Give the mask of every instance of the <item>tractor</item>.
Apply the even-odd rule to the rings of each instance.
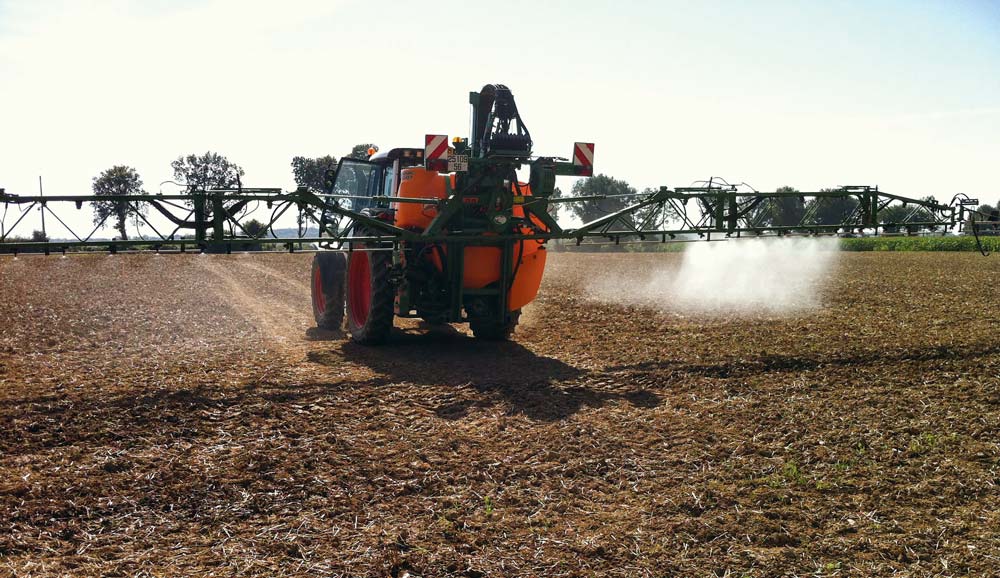
[[[512,335],[523,307],[534,299],[541,282],[546,260],[546,235],[557,228],[547,210],[557,174],[587,176],[592,174],[592,144],[577,143],[584,152],[573,164],[550,157],[532,157],[532,137],[520,117],[512,92],[504,85],[489,85],[471,95],[472,135],[449,142],[445,135],[426,135],[424,148],[371,149],[368,160],[342,159],[326,183],[330,203],[349,202],[352,213],[366,218],[354,218],[346,251],[318,251],[313,258],[311,288],[314,317],[319,328],[340,329],[346,313],[346,328],[353,340],[365,344],[384,343],[392,328],[394,317],[421,318],[429,324],[468,323],[476,338],[503,341]],[[528,182],[519,181],[517,170],[527,165],[531,169]],[[399,230],[411,233],[409,240],[396,234]],[[332,211],[323,218],[337,218]],[[331,225],[323,221],[321,231]]]

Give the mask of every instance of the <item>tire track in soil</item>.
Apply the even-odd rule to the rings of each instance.
[[[371,379],[376,375],[370,368],[344,358],[340,350],[343,334],[316,329],[311,310],[311,292],[306,275],[299,282],[277,270],[272,269],[266,260],[258,260],[257,256],[233,257],[208,255],[198,261],[202,268],[222,283],[223,298],[232,304],[234,312],[245,317],[264,337],[276,337],[265,345],[284,360],[274,371],[256,381],[269,380],[302,385],[308,383],[356,382]],[[315,354],[331,356],[338,361],[333,364],[311,361]],[[278,280],[278,284],[268,283],[270,279]]]
[[[244,317],[264,336],[278,338],[267,342],[267,347],[284,358],[282,370],[270,378],[298,381],[319,382],[341,381],[347,377],[350,381],[369,379],[375,375],[369,368],[345,359],[339,349],[344,336],[339,333],[316,329],[311,310],[311,292],[305,275],[299,283],[285,273],[271,268],[271,264],[254,256],[235,257],[222,255],[220,260],[215,260],[209,255],[198,264],[222,283],[223,298],[230,302],[235,312]],[[333,355],[338,361],[335,365],[318,364],[310,360],[314,354]],[[268,281],[277,280],[277,284]]]
[[[245,282],[254,275],[240,274],[234,270],[234,265],[241,266],[244,271],[251,270],[259,273],[263,272],[283,280],[287,284],[292,283],[289,278],[261,267],[234,259],[222,263],[216,262],[215,256],[207,255],[198,258],[198,264],[222,283],[225,293],[223,297],[233,304],[235,310],[255,322],[262,334],[275,337],[287,348],[295,343],[303,343],[306,330],[310,324],[307,310],[308,300],[294,305],[289,303],[287,298],[268,298],[260,291],[256,291]]]
[[[295,279],[253,261],[253,257],[239,259],[234,261],[237,265],[254,271],[281,282],[281,289],[292,294],[296,294],[297,298],[304,299],[303,303],[308,305],[311,298],[311,292],[307,279]]]

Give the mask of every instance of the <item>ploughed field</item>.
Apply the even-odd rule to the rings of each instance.
[[[793,315],[706,316],[590,300],[589,278],[612,275],[628,285],[654,267],[676,267],[678,255],[553,254],[539,299],[526,310],[513,343],[481,343],[459,330],[426,329],[408,322],[387,347],[366,348],[312,328],[308,284],[310,255],[106,255],[0,258],[0,575],[66,575],[584,576],[985,575],[1000,572],[1000,318],[997,311],[1000,260],[971,254],[844,254],[823,293],[823,308]]]

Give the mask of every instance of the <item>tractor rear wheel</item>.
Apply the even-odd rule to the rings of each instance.
[[[478,339],[490,341],[507,341],[513,334],[522,311],[519,309],[511,312],[510,319],[506,324],[500,323],[493,320],[488,321],[482,320],[474,320],[469,323],[474,336]]]
[[[354,341],[368,345],[382,344],[387,340],[393,326],[394,308],[394,287],[390,280],[391,256],[390,251],[375,251],[355,250],[350,253],[347,262],[347,326]],[[366,249],[364,245],[356,245],[355,249]]]
[[[333,331],[340,330],[343,323],[345,300],[344,294],[347,263],[345,254],[337,252],[319,252],[314,255],[311,276],[311,285],[312,305],[315,321],[319,328]]]

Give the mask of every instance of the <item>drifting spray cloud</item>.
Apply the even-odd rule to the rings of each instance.
[[[639,279],[603,278],[592,283],[588,288],[590,296],[602,301],[646,306],[682,313],[715,314],[750,314],[754,313],[791,314],[819,307],[821,303],[820,295],[823,284],[833,273],[839,256],[836,238],[787,238],[732,240],[724,242],[695,242],[687,245],[680,266],[666,266],[655,268]]]

